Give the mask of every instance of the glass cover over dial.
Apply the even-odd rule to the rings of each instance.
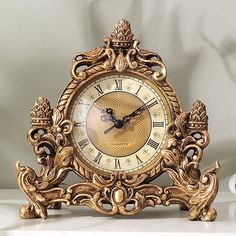
[[[166,132],[167,126],[170,121],[170,112],[166,101],[160,90],[149,81],[132,75],[115,74],[94,79],[86,83],[79,91],[78,95],[75,99],[70,112],[70,119],[74,122],[74,126],[71,137],[77,152],[82,159],[93,168],[106,172],[124,171],[128,173],[132,173],[145,168],[157,158],[166,142]]]

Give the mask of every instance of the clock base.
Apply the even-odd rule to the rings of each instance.
[[[62,205],[59,203],[64,203],[67,205],[85,205],[96,210],[97,211],[106,215],[124,215],[129,216],[137,213],[146,207],[160,205],[168,206],[171,204],[180,204],[182,210],[189,210],[189,220],[214,221],[217,215],[216,210],[210,207],[210,206],[216,195],[216,178],[215,174],[219,167],[217,165],[215,168],[209,169],[203,172],[203,176],[208,176],[213,182],[206,185],[205,183],[201,183],[199,187],[194,190],[181,187],[176,185],[164,188],[156,185],[148,184],[143,184],[127,188],[125,182],[121,180],[126,176],[122,174],[112,177],[112,179],[106,180],[102,179],[95,175],[92,183],[85,182],[74,184],[66,189],[55,187],[45,190],[40,190],[35,188],[31,185],[32,188],[22,189],[27,195],[30,201],[29,205],[23,205],[20,210],[20,217],[24,219],[39,218],[45,219],[48,217],[47,208],[59,209]],[[18,166],[18,170],[21,172],[19,177],[22,181],[22,177],[30,174],[25,167]],[[106,187],[109,182],[110,187]]]

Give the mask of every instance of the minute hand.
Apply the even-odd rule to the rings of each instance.
[[[131,118],[136,116],[140,114],[147,108],[148,104],[154,100],[156,98],[152,98],[152,99],[148,101],[148,102],[144,104],[140,107],[128,115],[123,117],[123,122],[127,122],[130,121]]]

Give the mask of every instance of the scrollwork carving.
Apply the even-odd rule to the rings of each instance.
[[[204,104],[197,100],[192,106],[192,110],[188,113],[182,113],[178,116],[173,124],[169,128],[169,133],[170,139],[169,146],[167,150],[162,151],[163,157],[163,161],[162,165],[163,170],[167,172],[174,181],[174,186],[169,187],[165,190],[174,192],[173,190],[181,192],[181,196],[179,200],[183,201],[187,205],[190,210],[189,217],[190,220],[196,220],[198,219],[208,221],[213,221],[216,217],[216,211],[209,208],[216,195],[218,190],[218,182],[216,174],[220,167],[218,162],[216,162],[215,167],[208,169],[201,173],[199,169],[199,164],[202,158],[203,150],[209,143],[209,136],[207,131],[208,123],[208,118],[206,114],[206,109]],[[189,155],[189,151],[193,152]],[[170,202],[171,200],[173,197],[170,197]]]

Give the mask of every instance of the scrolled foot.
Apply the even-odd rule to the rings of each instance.
[[[215,209],[214,208],[210,208],[210,209],[203,211],[202,215],[200,219],[202,221],[207,221],[205,222],[214,221],[216,219],[217,215],[217,213]]]
[[[21,218],[24,219],[30,219],[37,218],[33,205],[24,205],[20,208],[19,213]]]
[[[193,221],[194,220],[207,221],[205,222],[214,221],[216,219],[217,215],[217,213],[215,209],[214,208],[210,208],[206,207],[206,208],[200,210],[198,209],[191,209],[189,215],[188,219]]]
[[[19,213],[20,217],[23,219],[28,219],[39,218],[46,219],[47,217],[47,213],[46,209],[44,210],[39,210],[37,211],[33,205],[29,204],[28,205],[24,205],[20,208]]]

